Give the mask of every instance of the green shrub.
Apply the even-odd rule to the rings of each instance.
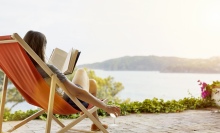
[[[131,113],[175,113],[185,111],[183,110],[201,109],[209,107],[218,107],[214,102],[213,100],[209,99],[196,98],[192,97],[188,97],[183,99],[177,100],[171,100],[165,101],[162,99],[152,98],[154,99],[146,99],[142,102],[136,101],[130,101],[130,99],[125,100],[123,101],[119,99],[115,99],[114,101],[109,101],[108,104],[111,105],[113,104],[119,106],[121,109],[121,115],[127,115]],[[37,112],[39,110],[29,110],[25,112],[21,111],[17,111],[14,113],[10,113],[9,109],[5,109],[4,116],[4,121],[21,120],[22,120],[33,114]],[[59,115],[57,114],[54,116],[60,119],[74,119],[79,117],[79,114],[65,115]],[[98,115],[104,117],[110,115],[101,109],[98,109]],[[47,116],[46,114],[42,114],[42,115],[36,118],[36,119],[40,119],[45,120]]]

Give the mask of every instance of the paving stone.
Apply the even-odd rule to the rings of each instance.
[[[220,117],[220,113],[214,113],[210,110],[189,110],[179,113],[161,113],[155,114],[151,113],[141,114],[132,114],[116,118],[116,124],[119,126],[113,127],[109,126],[108,131],[111,133],[220,133],[220,127],[219,123]],[[46,121],[40,120],[32,120],[25,125],[14,131],[14,133],[40,133],[45,132]],[[86,118],[75,126],[74,129],[89,130],[92,123],[90,119]],[[12,128],[14,124],[18,123],[20,121],[11,121],[9,122],[3,122],[3,131],[7,131],[8,129]],[[53,121],[51,127],[51,133],[55,133],[57,131],[61,128],[57,123]],[[101,117],[100,120],[104,123],[109,124],[113,124],[113,118],[109,117]],[[61,120],[65,125],[71,122],[73,120]],[[68,130],[67,133],[76,133],[79,131],[72,130]]]

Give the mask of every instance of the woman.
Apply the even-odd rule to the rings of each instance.
[[[108,113],[112,113],[116,115],[117,117],[120,113],[120,108],[116,106],[111,105],[107,105],[96,98],[97,89],[96,82],[95,80],[91,79],[89,79],[87,74],[85,70],[83,69],[78,69],[72,81],[72,82],[67,79],[65,75],[58,70],[55,66],[47,64],[50,69],[55,73],[57,74],[57,76],[64,85],[66,88],[73,96],[78,98],[83,105],[87,108],[89,103],[102,109]],[[28,31],[24,37],[24,40],[43,61],[45,62],[45,52],[47,41],[45,35],[39,32],[30,30],[32,31]],[[32,61],[35,66],[44,79],[46,79],[49,77],[39,65],[31,58]],[[80,111],[80,110],[70,98],[66,95],[61,92],[62,93],[60,93],[63,97],[71,106]],[[91,126],[91,131],[96,131],[100,129],[93,123]],[[97,113],[98,112],[93,112],[93,116],[99,120]],[[105,124],[102,125],[106,128],[108,128],[109,127]]]

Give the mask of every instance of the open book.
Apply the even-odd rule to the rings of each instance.
[[[55,48],[52,53],[48,61],[48,64],[51,64],[58,68],[61,72],[65,74],[65,75],[73,73],[73,71],[77,62],[81,52],[79,50],[75,49],[72,48],[68,53],[58,48]]]

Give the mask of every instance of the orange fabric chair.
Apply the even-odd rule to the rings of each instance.
[[[94,107],[88,110],[79,102],[77,98],[71,96],[64,86],[57,77],[39,57],[35,53],[23,39],[16,33],[12,35],[6,36],[0,36],[0,69],[5,73],[4,80],[2,88],[2,95],[0,109],[0,130],[2,133],[2,128],[4,108],[6,96],[7,87],[8,79],[12,82],[27,102],[38,107],[43,108],[40,111],[19,123],[13,129],[9,130],[11,132],[33,119],[45,112],[47,113],[47,117],[46,128],[45,132],[50,132],[52,118],[63,128],[57,132],[64,132],[68,130],[82,120],[87,117],[89,117],[103,132],[107,132],[107,131],[98,120],[94,118],[91,114],[99,108]],[[76,119],[68,125],[66,126],[60,122],[57,118],[52,115],[55,114],[65,114],[63,115],[78,113],[78,111],[73,108],[61,97],[54,91],[57,84],[79,107],[85,114]],[[48,85],[38,72],[28,56],[27,53],[40,65],[51,78],[51,86]]]

